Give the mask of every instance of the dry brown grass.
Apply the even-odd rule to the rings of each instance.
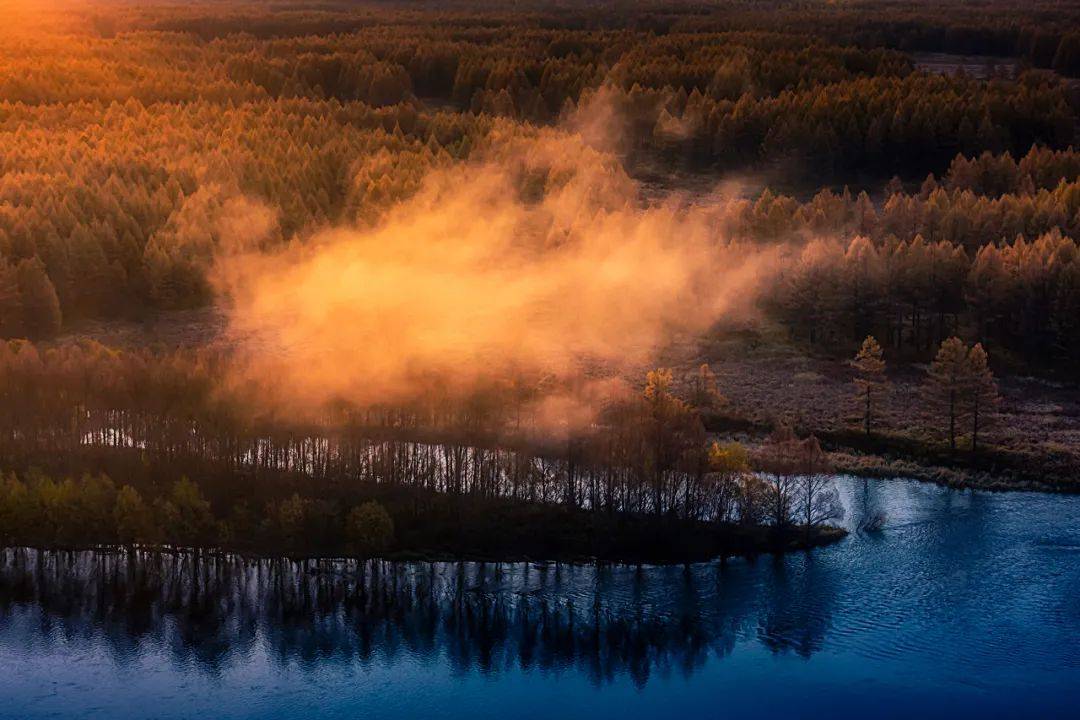
[[[926,366],[908,364],[888,369],[890,385],[884,402],[876,409],[875,432],[884,448],[881,452],[845,452],[846,439],[859,440],[862,418],[854,396],[853,372],[843,360],[811,356],[786,341],[776,329],[753,325],[706,341],[697,357],[687,356],[679,366],[687,371],[706,360],[716,375],[719,388],[729,402],[721,414],[734,421],[743,420],[758,433],[783,421],[803,431],[832,436],[835,463],[839,469],[873,475],[910,476],[946,484],[991,487],[1039,486],[1043,477],[1047,486],[1080,486],[1080,387],[1024,376],[999,377],[1002,401],[991,425],[980,431],[980,442],[987,450],[975,463],[967,451],[969,436],[962,436],[956,458],[947,458],[942,420],[927,413],[923,392]],[[911,449],[922,448],[917,455]]]

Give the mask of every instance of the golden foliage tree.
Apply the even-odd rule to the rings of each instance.
[[[875,404],[887,386],[885,375],[885,363],[881,346],[873,336],[867,336],[852,362],[856,373],[855,384],[857,392],[857,398],[862,408],[864,431],[868,437],[871,432],[872,415]]]

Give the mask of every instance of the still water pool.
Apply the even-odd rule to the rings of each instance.
[[[826,717],[1080,717],[1080,497],[955,491],[912,482],[839,479],[852,535],[837,545],[807,553],[670,568],[576,567],[535,564],[426,564],[313,567],[225,558],[204,559],[92,554],[45,555],[21,549],[0,554],[0,718],[451,718]],[[869,518],[883,518],[880,530],[860,530]]]

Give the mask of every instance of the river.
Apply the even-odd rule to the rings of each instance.
[[[45,718],[456,718],[821,717],[1074,717],[1080,694],[1080,497],[959,491],[914,482],[838,479],[852,534],[839,544],[805,553],[677,567],[596,567],[543,564],[325,564],[321,569],[279,562],[89,553],[57,555],[10,548],[0,556],[0,718]]]

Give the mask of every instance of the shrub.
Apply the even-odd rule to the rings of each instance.
[[[384,507],[376,501],[370,501],[353,508],[347,516],[345,533],[350,551],[360,556],[369,557],[384,551],[392,544],[394,533],[394,523]]]

